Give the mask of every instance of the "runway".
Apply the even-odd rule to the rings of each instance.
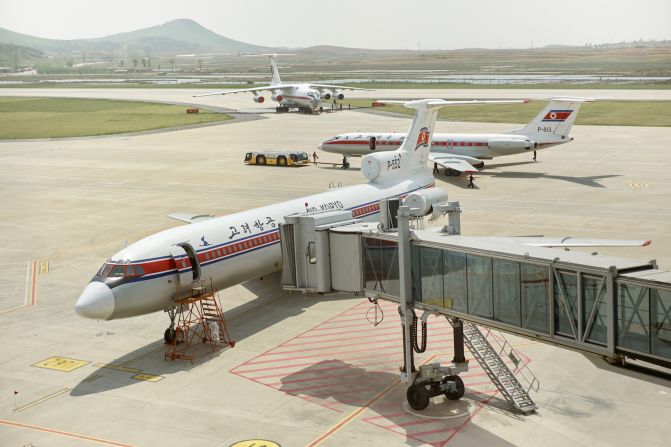
[[[268,284],[255,288],[235,287],[220,293],[237,346],[203,362],[163,361],[162,334],[168,319],[162,314],[108,322],[85,321],[74,314],[74,300],[105,259],[128,243],[179,223],[165,217],[173,212],[199,212],[222,215],[326,190],[330,185],[362,183],[358,158],[350,170],[311,166],[295,169],[243,165],[244,153],[251,150],[292,149],[312,152],[317,144],[335,134],[358,130],[405,131],[409,119],[344,111],[316,116],[270,113],[247,96],[191,98],[193,91],[172,89],[2,89],[2,95],[71,96],[162,101],[211,105],[262,115],[263,119],[156,134],[0,143],[0,249],[4,286],[0,295],[3,353],[0,363],[0,437],[5,445],[181,445],[227,446],[246,439],[269,439],[283,446],[396,445],[488,445],[492,446],[627,445],[666,446],[671,432],[665,420],[671,409],[671,382],[613,367],[600,360],[521,338],[510,337],[541,381],[541,390],[534,397],[540,409],[537,415],[522,418],[509,412],[482,380],[471,377],[464,403],[449,422],[425,422],[403,409],[403,390],[395,383],[400,354],[398,315],[392,305],[385,312],[386,326],[372,328],[362,315],[369,306],[361,297],[286,294]],[[466,189],[466,179],[437,175],[436,183],[462,204],[462,233],[472,235],[532,235],[652,239],[652,246],[641,248],[612,248],[598,252],[643,260],[656,259],[662,269],[671,270],[671,208],[668,204],[671,128],[576,126],[573,143],[538,152],[538,163],[525,154],[492,160],[475,179],[476,189]],[[418,90],[386,92],[388,97],[505,97],[543,91],[470,90],[442,92]],[[504,124],[438,122],[437,132],[497,132],[516,127]],[[321,376],[319,369],[341,366],[340,372],[362,379],[360,396],[347,396],[337,378]],[[450,358],[449,329],[437,327],[425,358]],[[654,91],[618,91],[621,99],[650,99]],[[370,365],[359,357],[388,353],[384,364]],[[339,161],[336,155],[319,153],[320,161]],[[569,94],[605,96],[602,90]],[[659,98],[671,99],[671,91],[664,90]],[[358,330],[360,335],[337,333]]]

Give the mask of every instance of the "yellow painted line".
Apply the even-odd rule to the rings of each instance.
[[[22,406],[16,408],[14,411],[21,412],[26,410],[46,401],[59,395],[68,392],[72,390],[71,388],[65,388],[51,394],[31,402]]]
[[[80,360],[61,357],[52,357],[45,360],[36,363],[31,366],[42,368],[55,370],[65,372],[70,372],[74,370],[84,366],[91,362]]]
[[[37,426],[4,419],[0,419],[0,424],[10,426],[48,433],[92,442],[100,444],[122,447],[133,447],[132,445],[108,440],[100,438],[63,431],[46,427]]]
[[[399,380],[393,382],[386,388],[369,400],[366,404],[352,412],[324,433],[310,443],[305,446],[307,447],[316,447],[352,421],[359,415],[365,411],[374,403],[385,396],[402,382]],[[437,355],[433,355],[423,361],[420,365],[426,364],[435,358]]]
[[[103,368],[133,373],[141,373],[142,370],[133,368],[131,368],[119,365],[100,363],[96,363],[94,366],[98,367]]]
[[[49,273],[49,261],[47,260],[41,260],[40,263],[40,274],[45,274]]]
[[[161,376],[153,375],[149,374],[141,373],[131,377],[134,379],[152,382],[157,382],[163,379],[165,377]]]

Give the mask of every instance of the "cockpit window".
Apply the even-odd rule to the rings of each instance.
[[[126,266],[125,266],[117,265],[119,266],[115,266],[109,274],[108,276],[114,278],[121,278],[125,276],[125,274]]]
[[[110,278],[122,278],[143,276],[145,274],[144,270],[140,265],[122,264],[112,264],[104,263],[96,275],[98,277],[103,280]]]

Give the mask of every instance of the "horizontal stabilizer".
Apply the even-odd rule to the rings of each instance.
[[[479,171],[465,160],[457,158],[451,157],[445,154],[441,154],[429,153],[429,162],[433,162],[444,168],[452,169],[464,173],[474,173]]]
[[[193,223],[210,219],[216,216],[205,214],[181,213],[173,213],[168,215],[168,217],[184,222],[189,223]]]

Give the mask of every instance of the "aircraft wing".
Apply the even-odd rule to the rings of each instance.
[[[636,246],[650,246],[651,240],[625,240],[603,239],[591,239],[566,237],[562,238],[550,237],[540,237],[533,236],[529,237],[517,237],[513,239],[523,244],[532,246],[543,247],[613,247]]]
[[[355,87],[343,86],[338,85],[316,84],[310,84],[308,85],[312,88],[320,89],[322,88],[327,89],[348,90],[360,90],[371,91],[371,89]]]
[[[429,153],[429,162],[437,163],[440,167],[446,168],[453,169],[463,173],[474,173],[479,171],[465,160],[458,158],[452,157],[447,154],[443,154]]]
[[[277,85],[275,86],[267,86],[257,87],[242,89],[221,91],[217,92],[197,95],[193,95],[193,97],[201,97],[219,95],[233,94],[240,93],[249,92],[268,91],[272,91],[277,89],[286,88],[286,85]]]
[[[193,223],[213,218],[216,216],[205,214],[181,213],[173,213],[168,215],[168,217],[184,222],[189,223]]]

